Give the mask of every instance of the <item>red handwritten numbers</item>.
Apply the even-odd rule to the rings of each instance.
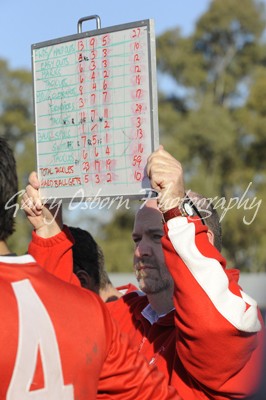
[[[111,113],[110,107],[111,97],[110,89],[111,85],[110,51],[109,46],[111,42],[111,37],[109,33],[104,35],[87,38],[89,66],[87,75],[87,79],[89,83],[88,100],[88,112],[89,116],[88,125],[88,139],[83,144],[89,155],[89,159],[88,164],[82,164],[87,177],[89,173],[90,179],[86,181],[96,185],[112,181],[112,173],[111,166],[114,164],[111,159],[112,153],[110,142],[111,140],[111,121],[110,117]]]
[[[91,159],[95,161],[92,164],[92,180],[93,184],[100,184],[100,170],[99,149],[98,149],[100,129],[99,114],[99,103],[100,99],[99,95],[100,85],[99,75],[100,63],[100,49],[97,47],[100,46],[100,38],[95,37],[90,39],[90,43],[91,49],[90,53],[91,57],[91,64],[90,68],[91,72],[90,76],[91,84],[91,100],[90,104],[92,108],[91,109],[91,114],[92,116],[90,124],[90,139],[89,146],[91,146],[90,155],[91,153]]]
[[[87,32],[68,42],[57,41],[44,48],[37,49],[34,63],[38,154],[38,171],[44,178],[41,187],[47,189],[48,196],[55,194],[49,187],[64,186],[63,198],[74,196],[78,185],[83,189],[86,196],[92,196],[102,189],[101,196],[118,193],[130,194],[139,188],[144,176],[144,168],[147,156],[151,150],[149,132],[154,96],[150,98],[151,82],[154,82],[154,68],[150,68],[150,58],[154,55],[149,42],[151,29],[150,25],[129,25],[125,29],[96,32],[92,32],[92,36]]]
[[[110,106],[111,100],[111,95],[110,91],[111,87],[111,60],[110,62],[111,51],[109,47],[111,43],[111,39],[110,34],[102,35],[102,99],[104,107],[103,110],[102,129],[103,127],[103,136],[105,139],[103,154],[103,158],[105,159],[105,163],[103,160],[103,166],[104,174],[103,176],[104,182],[108,183],[112,182],[112,172],[111,168],[112,164],[111,155],[111,147],[109,143],[111,135],[112,123],[110,118],[111,112]]]
[[[143,119],[143,115],[145,112],[145,106],[143,102],[142,103],[143,93],[142,84],[144,80],[142,73],[142,66],[144,62],[143,57],[141,38],[141,33],[142,33],[140,28],[136,28],[132,30],[131,37],[133,40],[131,48],[132,50],[131,61],[133,64],[133,68],[134,74],[132,78],[133,92],[132,90],[133,106],[133,113],[135,116],[134,120],[135,124],[135,134],[136,144],[133,146],[132,163],[134,180],[141,181],[143,177],[143,161],[144,139]]]
[[[79,139],[78,140],[79,146],[81,143],[81,171],[83,175],[84,183],[89,181],[87,172],[89,171],[89,167],[88,154],[86,147],[86,124],[87,120],[86,101],[86,82],[87,84],[86,75],[86,64],[88,60],[86,53],[86,44],[84,39],[78,41],[78,71],[79,93],[79,108],[77,126],[78,124],[78,135]]]
[[[89,103],[90,114],[89,123],[88,138],[86,144],[87,145],[90,159],[90,182],[93,183],[95,182],[94,176],[95,172],[95,163],[93,163],[94,157],[97,157],[97,153],[95,151],[95,146],[97,142],[99,128],[98,121],[98,91],[99,87],[98,78],[98,69],[99,65],[98,52],[98,37],[92,37],[88,39],[89,57],[90,62],[88,71],[89,89],[88,95]]]

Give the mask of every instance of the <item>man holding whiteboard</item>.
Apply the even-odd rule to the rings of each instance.
[[[148,365],[145,359],[130,348],[126,335],[122,334],[110,316],[104,304],[97,295],[87,290],[78,288],[52,276],[39,266],[31,255],[16,256],[9,250],[7,242],[14,230],[14,216],[13,209],[16,205],[18,190],[15,158],[6,141],[0,137],[0,293],[1,297],[0,308],[1,325],[0,336],[1,351],[0,360],[1,379],[0,384],[0,400],[15,400],[29,399],[42,400],[86,400],[107,399],[122,400],[127,399],[136,400],[151,399],[180,400],[173,388],[169,387],[162,373]],[[131,368],[126,367],[129,361]]]
[[[135,267],[140,286],[145,295],[133,292],[108,305],[113,318],[118,322],[123,332],[127,333],[133,346],[143,353],[151,365],[157,365],[167,378],[169,383],[175,387],[182,398],[191,400],[206,399],[243,399],[255,392],[260,378],[260,368],[263,350],[264,334],[263,323],[255,301],[245,294],[238,285],[238,275],[236,270],[227,270],[225,260],[215,246],[214,232],[208,227],[185,196],[185,190],[182,165],[161,147],[148,158],[147,171],[152,186],[159,194],[157,201],[151,200],[137,213],[133,235],[136,244],[135,255]],[[61,231],[62,225],[51,224],[58,233],[52,238],[51,229],[43,220],[44,215],[52,219],[38,202],[38,183],[32,175],[30,184],[24,197],[24,206],[30,196],[35,204],[33,208],[26,208],[29,218],[36,228],[29,251],[41,260],[56,254],[54,274],[60,265],[70,276],[69,280],[75,279],[71,274],[72,265],[71,242],[67,236],[67,228]],[[48,240],[51,245],[49,256],[45,247]]]

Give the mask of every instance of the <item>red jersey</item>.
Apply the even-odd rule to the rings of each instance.
[[[140,290],[134,285],[130,283],[128,284],[127,284],[116,287],[117,290],[123,295],[133,292]]]
[[[118,323],[122,331],[127,333],[133,346],[146,357],[151,365],[157,365],[167,378],[169,383],[175,387],[182,398],[186,400],[211,399],[219,400],[232,399],[242,399],[254,392],[257,387],[261,369],[264,337],[264,327],[256,302],[243,292],[238,284],[238,271],[225,268],[226,264],[224,258],[210,243],[207,236],[207,227],[197,219],[178,218],[170,219],[165,227],[165,236],[162,240],[166,263],[175,282],[174,297],[175,310],[164,316],[156,316],[154,311],[150,309],[147,296],[133,292],[125,295],[116,301],[107,304],[112,316]],[[48,239],[42,239],[33,234],[33,241],[30,246],[30,251],[37,255],[44,246],[50,246],[50,253],[65,254],[65,275],[71,275],[72,267],[72,253],[66,254],[71,245],[66,229],[56,237]],[[56,273],[62,266],[54,269]]]
[[[1,347],[0,364],[1,377],[0,386],[0,399],[13,400],[74,400],[113,399],[117,400],[132,399],[158,399],[180,399],[168,385],[163,375],[156,370],[149,367],[145,359],[129,348],[127,335],[120,334],[105,305],[98,296],[91,292],[64,282],[56,278],[40,267],[30,255],[20,257],[4,256],[0,257],[0,284],[1,290],[0,315],[1,319],[0,342]]]

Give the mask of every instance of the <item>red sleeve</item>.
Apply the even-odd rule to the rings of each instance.
[[[163,247],[167,265],[175,282],[174,301],[176,312],[175,320],[177,335],[177,352],[185,368],[193,378],[206,387],[206,391],[223,393],[240,398],[252,392],[256,386],[260,375],[264,330],[256,302],[243,292],[237,282],[234,271],[225,270],[225,260],[208,239],[206,226],[197,219],[189,219],[182,217],[170,219],[165,227],[166,236],[162,240]]]
[[[153,400],[181,400],[173,387],[169,386],[166,378],[163,373],[159,372],[156,366],[150,366],[142,354],[131,348],[129,343],[128,336],[120,332],[112,318],[108,318],[106,332],[112,332],[112,336],[109,339],[109,346],[107,352],[108,355],[103,366],[98,386],[98,391],[97,400],[121,400],[130,399]]]
[[[28,253],[33,256],[37,263],[43,267],[47,271],[57,277],[67,282],[80,286],[80,282],[73,272],[73,267],[72,248],[74,240],[67,226],[64,226],[63,230],[58,234],[50,238],[44,239],[37,235],[34,230],[32,234],[32,240],[29,245],[28,249]]]
[[[133,284],[131,283],[128,284],[116,287],[116,289],[124,295],[125,294],[126,294],[140,290]]]

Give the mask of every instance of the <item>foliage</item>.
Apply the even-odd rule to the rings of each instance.
[[[28,175],[30,171],[34,170],[35,159],[34,136],[32,97],[32,80],[30,71],[20,70],[15,70],[11,71],[8,67],[8,63],[0,59],[0,135],[6,138],[13,149],[17,163],[17,167],[19,182],[19,190],[24,189],[27,182]],[[31,229],[28,223],[25,221],[24,212],[18,209],[16,213],[15,221],[16,225],[16,231],[9,240],[10,249],[18,254],[22,254],[26,252],[30,236]],[[19,204],[21,199],[21,195],[19,195]]]
[[[265,25],[265,10],[263,4],[253,0],[213,0],[206,13],[198,19],[194,32],[188,37],[182,37],[178,27],[163,34],[157,38],[157,63],[160,74],[168,76],[175,83],[169,91],[161,90],[159,94],[159,108],[160,140],[164,147],[183,163],[187,187],[202,193],[211,198],[221,217],[223,236],[224,254],[228,260],[230,266],[236,266],[243,270],[254,272],[266,270],[265,229],[266,215],[263,211],[266,187],[265,183],[266,117],[266,73],[265,44],[263,40]],[[123,237],[126,233],[114,217],[107,229],[105,243],[117,237],[122,246]],[[110,244],[114,254],[117,249]],[[106,254],[111,250],[105,248]],[[119,264],[114,268],[120,269]]]
[[[176,90],[174,94],[162,93],[159,114],[161,131],[161,143],[183,163],[186,176],[186,181],[190,188],[200,192],[214,199],[221,217],[224,234],[224,252],[231,264],[247,271],[265,271],[266,265],[265,243],[266,239],[263,229],[266,222],[266,217],[262,210],[265,197],[265,156],[266,144],[265,121],[266,114],[265,55],[265,44],[263,40],[265,25],[265,10],[263,4],[253,0],[215,0],[210,3],[208,11],[199,19],[192,36],[183,38],[177,29],[165,33],[158,38],[157,43],[158,68],[161,73],[169,75],[176,83]]]
[[[222,220],[224,252],[230,264],[243,270],[255,272],[266,270],[266,236],[265,231],[266,217],[264,201],[266,193],[266,157],[266,79],[265,8],[263,4],[256,0],[212,0],[207,11],[198,19],[194,31],[190,36],[184,37],[178,27],[164,33],[157,38],[157,61],[159,76],[167,76],[172,81],[171,90],[161,87],[159,94],[159,108],[160,140],[166,149],[183,163],[187,187],[202,193],[213,199]],[[25,187],[28,174],[34,167],[35,162],[32,96],[32,80],[30,72],[19,70],[11,71],[5,61],[0,60],[0,135],[7,137],[15,151],[19,175],[20,189]],[[130,210],[112,210],[113,218],[108,222],[98,221],[100,228],[96,229],[97,237],[104,250],[108,271],[131,271],[133,246],[131,235],[135,210],[138,205],[133,204]],[[17,219],[17,232],[11,240],[12,248],[19,253],[26,251],[30,229],[23,216],[23,212],[19,211]]]
[[[101,232],[101,236],[97,239],[104,251],[106,268],[110,272],[123,272],[127,271],[132,272],[133,260],[133,248],[134,250],[131,234],[134,221],[134,212],[131,207],[129,210],[119,210],[114,212],[114,217],[110,223],[102,227]]]

